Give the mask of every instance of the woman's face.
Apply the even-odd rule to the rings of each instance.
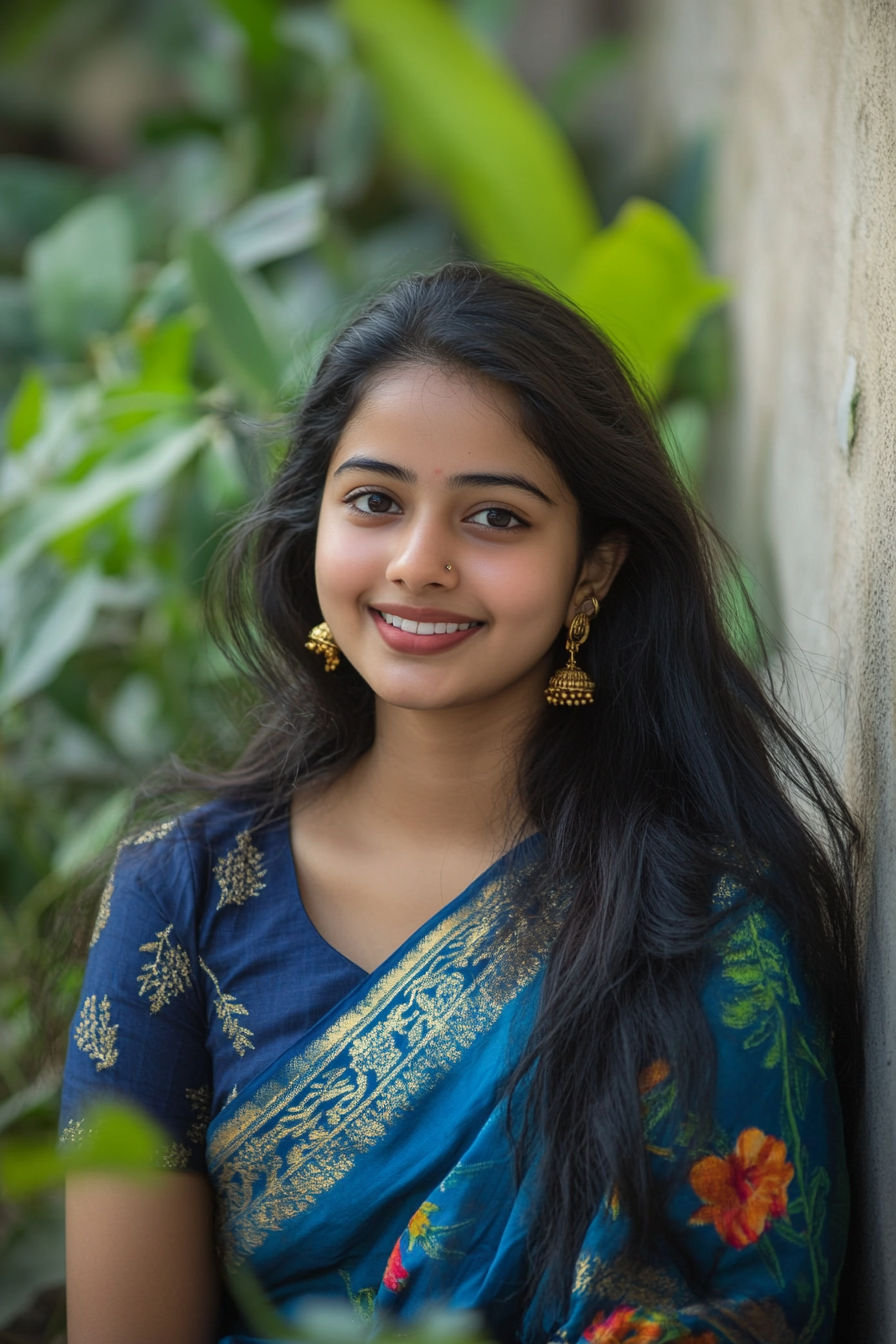
[[[417,364],[389,372],[373,384],[343,432],[329,468],[322,501],[316,555],[316,579],[321,611],[343,653],[382,701],[417,710],[467,705],[494,697],[528,679],[543,687],[551,671],[550,651],[558,632],[590,594],[602,597],[624,555],[624,543],[608,543],[582,567],[579,558],[578,507],[551,462],[532,445],[517,425],[513,397],[506,389],[458,372]]]

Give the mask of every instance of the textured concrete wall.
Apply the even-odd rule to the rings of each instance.
[[[646,160],[662,158],[683,137],[714,127],[718,137],[714,238],[715,262],[736,284],[732,315],[737,384],[736,403],[717,445],[713,485],[718,512],[763,584],[800,667],[796,697],[807,722],[824,737],[867,832],[865,907],[869,1082],[864,1264],[873,1320],[848,1338],[885,1344],[896,1341],[896,718],[896,0],[643,0],[638,71],[639,149]],[[854,438],[849,423],[850,360],[855,360],[857,401]]]

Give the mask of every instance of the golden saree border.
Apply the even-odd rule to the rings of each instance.
[[[209,1137],[208,1165],[218,1195],[220,1244],[228,1264],[237,1265],[350,1173],[359,1155],[371,1150],[414,1105],[462,1060],[465,1052],[494,1025],[502,1013],[537,976],[555,939],[569,899],[553,891],[540,900],[525,892],[532,863],[500,874],[423,934],[399,961],[376,978],[362,998],[286,1062],[247,1099],[222,1118]]]

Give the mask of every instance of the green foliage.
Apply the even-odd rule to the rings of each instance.
[[[51,349],[76,358],[95,334],[115,331],[124,317],[131,294],[134,257],[133,233],[128,212],[122,201],[112,195],[96,197],[75,208],[54,227],[34,240],[26,253],[26,268],[39,334]]]
[[[262,322],[233,269],[208,235],[198,231],[191,238],[188,254],[191,278],[197,297],[205,312],[213,340],[220,352],[223,361],[232,371],[235,378],[247,385],[249,391],[261,399],[273,399],[281,384],[283,367],[263,329]]]
[[[5,445],[8,451],[19,452],[40,430],[43,419],[46,394],[46,384],[38,369],[28,369],[22,379],[18,389],[7,411],[4,428]]]
[[[90,11],[74,0],[0,9],[0,70],[15,117],[71,145],[50,56],[56,50],[99,87],[107,47],[112,92],[128,83],[121,71],[140,53],[136,84],[155,71],[158,103],[137,116],[107,117],[104,131],[133,120],[132,138],[114,153],[103,145],[69,165],[25,153],[0,159],[0,1120],[6,1222],[0,1222],[0,1325],[58,1275],[61,1228],[53,1185],[71,1159],[56,1154],[53,1133],[65,1028],[75,1008],[91,911],[84,899],[98,858],[116,839],[138,781],[173,749],[225,761],[241,740],[223,705],[235,702],[229,668],[207,645],[200,617],[202,580],[229,519],[262,486],[279,445],[277,411],[301,389],[328,335],[373,284],[445,259],[453,248],[535,270],[577,302],[622,345],[640,378],[661,393],[673,390],[666,432],[696,481],[706,440],[705,409],[724,385],[718,328],[703,322],[683,364],[692,331],[725,288],[704,275],[695,245],[668,212],[646,200],[632,203],[603,230],[576,136],[586,91],[626,58],[619,42],[601,42],[569,61],[540,107],[499,53],[515,9],[509,0],[345,0],[312,6],[260,0],[160,0],[147,7],[111,0]],[[118,1133],[121,1163],[139,1136],[106,1119],[103,1156]]]
[[[415,1317],[412,1326],[381,1320],[375,1323],[347,1302],[323,1299],[311,1300],[302,1305],[292,1320],[277,1311],[248,1267],[244,1265],[228,1275],[228,1287],[243,1315],[257,1334],[267,1340],[288,1340],[313,1344],[362,1344],[374,1338],[388,1344],[479,1344],[486,1344],[477,1313],[433,1307]]]
[[[380,89],[395,143],[412,162],[423,167],[447,195],[476,249],[495,259],[531,269],[559,283],[596,227],[596,213],[580,169],[560,133],[507,69],[476,43],[442,0],[341,0],[340,8]]]
[[[613,340],[651,390],[662,395],[668,388],[677,358],[692,335],[701,316],[720,302],[727,292],[727,284],[704,274],[699,252],[689,235],[668,211],[648,200],[630,200],[614,222],[594,237],[575,263],[565,286],[568,293]]]

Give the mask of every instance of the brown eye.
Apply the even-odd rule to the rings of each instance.
[[[513,530],[523,525],[520,519],[509,510],[500,508],[489,508],[478,511],[468,520],[493,529]]]
[[[368,491],[354,497],[350,501],[359,512],[370,514],[383,515],[392,512],[399,512],[398,506],[392,498],[385,494],[373,491]]]

